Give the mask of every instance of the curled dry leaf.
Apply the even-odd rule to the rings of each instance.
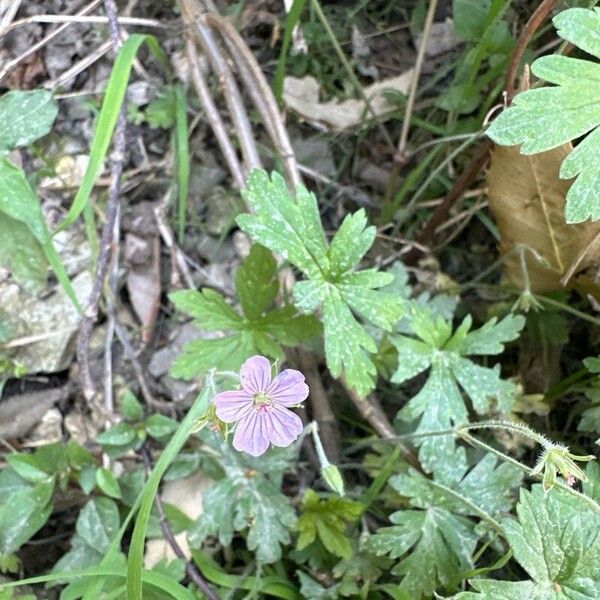
[[[316,123],[329,129],[340,130],[358,125],[364,121],[365,117],[369,118],[369,112],[362,99],[351,99],[343,101],[334,100],[323,102],[319,101],[319,84],[316,79],[310,76],[299,78],[289,76],[284,78],[283,97],[285,105],[312,123]],[[397,76],[377,82],[364,88],[364,94],[369,100],[373,109],[377,115],[382,115],[395,109],[398,106],[386,99],[385,92],[393,92],[403,94],[407,94],[412,78],[413,68]]]
[[[532,292],[541,292],[562,289],[561,279],[569,272],[568,285],[600,297],[600,288],[588,277],[581,276],[583,271],[597,262],[600,255],[600,222],[586,222],[578,224],[566,224],[564,210],[566,196],[572,181],[559,178],[560,164],[573,148],[569,143],[549,151],[527,156],[520,154],[518,147],[496,146],[492,151],[490,167],[487,176],[490,209],[496,220],[501,237],[500,251],[505,257],[505,272],[509,280],[519,288],[524,288],[524,277],[518,246],[524,246],[523,252]]]

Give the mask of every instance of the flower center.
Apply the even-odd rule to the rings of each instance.
[[[266,412],[273,402],[265,392],[259,392],[253,396],[253,405],[256,412]]]

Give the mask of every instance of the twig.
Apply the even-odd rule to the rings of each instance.
[[[406,156],[406,149],[410,127],[411,118],[414,107],[418,85],[428,42],[432,24],[437,6],[438,0],[430,0],[423,31],[420,42],[413,72],[412,79],[405,109],[401,132],[398,144],[397,152],[395,158],[397,162],[404,163]]]
[[[201,590],[208,600],[219,600],[219,598],[212,590],[208,583],[193,563],[188,559],[177,541],[165,514],[160,495],[157,493],[154,499],[154,503],[159,519],[159,523],[163,535],[177,557],[185,562],[185,571],[192,582]],[[153,466],[151,457],[147,448],[144,444],[140,451],[148,472],[152,470]]]
[[[110,27],[110,17],[98,16],[58,15],[49,15],[35,15],[16,21],[4,30],[0,32],[2,36],[11,31],[21,26],[33,23],[44,23],[51,24],[60,23],[73,24],[77,23],[86,24],[94,23],[99,24],[108,24]],[[165,24],[153,19],[130,17],[118,17],[118,25],[126,25],[165,29]]]
[[[18,56],[6,63],[0,72],[0,81],[15,67],[21,62],[36,52],[64,31],[68,27],[69,23],[64,23],[53,29],[45,36],[40,40],[27,48]],[[87,14],[96,8],[103,0],[93,0],[89,4],[80,10],[77,14],[77,16],[82,16]],[[15,2],[14,5],[18,6],[19,2]]]
[[[397,440],[397,435],[377,399],[373,394],[362,400],[355,391],[344,382],[342,380],[342,384],[348,396],[360,414],[384,440]],[[401,457],[410,465],[421,472],[423,471],[417,456],[409,447],[398,441],[397,445],[400,450]]]
[[[113,236],[118,217],[119,209],[119,203],[120,181],[123,168],[126,141],[125,137],[126,123],[125,108],[123,104],[120,109],[113,140],[113,162],[111,166],[111,181],[108,191],[108,197],[105,215],[105,221],[102,231],[100,250],[92,290],[81,321],[77,343],[77,357],[80,369],[80,378],[83,394],[88,402],[96,402],[97,389],[91,373],[89,357],[89,348],[92,331],[98,316],[98,307],[114,246],[119,240]],[[120,44],[119,26],[114,0],[104,0],[105,10],[109,19],[112,43],[116,55]]]
[[[228,109],[234,124],[242,152],[248,168],[260,167],[261,163],[253,136],[249,119],[244,107],[241,94],[229,67],[211,31],[200,19],[202,12],[196,0],[178,0],[184,24],[195,32],[199,41],[210,61],[214,71],[217,75],[224,94]]]
[[[269,134],[284,163],[290,184],[295,187],[301,182],[293,149],[286,130],[281,119],[274,96],[266,79],[256,60],[246,44],[232,24],[217,14],[211,12],[204,14],[203,19],[207,25],[217,30],[223,38],[235,63],[247,89],[256,107],[259,111]]]
[[[208,86],[203,76],[198,59],[195,45],[188,34],[188,38],[186,42],[186,54],[190,67],[191,77],[199,99],[204,109],[208,122],[211,127],[229,169],[234,179],[235,185],[240,189],[244,187],[245,181],[243,171],[236,153],[227,134],[224,124],[210,93]]]
[[[125,352],[125,353],[133,368],[140,390],[145,401],[150,407],[162,412],[167,412],[172,415],[176,412],[173,403],[160,400],[154,397],[148,386],[144,372],[132,346],[126,330],[121,323],[115,321],[115,332]]]
[[[509,104],[515,94],[516,90],[514,83],[516,78],[518,68],[524,53],[531,38],[535,32],[545,20],[556,4],[558,0],[543,0],[527,22],[520,34],[510,59],[505,78],[505,85],[506,103]]]
[[[445,197],[442,203],[438,206],[421,232],[417,239],[418,243],[423,246],[429,245],[433,237],[435,231],[445,218],[451,208],[458,199],[462,196],[464,191],[471,185],[485,165],[489,157],[489,152],[491,145],[491,141],[486,139],[481,145],[477,147],[470,161],[461,174],[455,181],[452,188]],[[416,245],[405,257],[404,262],[409,265],[414,264],[420,252]]]
[[[326,454],[330,461],[335,464],[339,463],[340,453],[340,433],[337,420],[329,402],[318,368],[318,363],[314,355],[302,349],[298,349],[298,356],[300,365],[305,376],[310,390],[310,403],[312,410],[312,417],[317,423],[319,430],[322,434],[322,440]]]

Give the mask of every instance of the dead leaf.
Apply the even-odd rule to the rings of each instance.
[[[549,151],[529,156],[521,155],[518,147],[508,147],[496,146],[492,152],[490,168],[487,174],[489,201],[489,207],[496,220],[501,237],[500,251],[505,257],[505,272],[511,282],[519,288],[525,288],[524,276],[519,251],[514,249],[520,245],[526,248],[523,252],[532,292],[541,292],[562,289],[561,280],[575,261],[580,260],[576,273],[590,266],[600,253],[600,236],[594,241],[600,230],[600,223],[567,224],[564,216],[565,196],[572,182],[559,178],[559,166],[572,149],[570,143]],[[569,287],[578,287],[582,280],[575,277]],[[587,246],[587,251],[582,260],[579,255]],[[583,283],[589,293],[591,281]]]
[[[319,102],[319,84],[316,79],[310,76],[299,78],[289,76],[284,78],[283,93],[283,98],[286,105],[308,121],[336,130],[340,130],[358,125],[371,114],[362,99],[351,99],[343,101],[333,100],[325,102]],[[412,77],[413,69],[410,69],[400,75],[371,84],[363,90],[376,114],[381,115],[398,107],[384,97],[384,92],[389,91],[403,94],[407,94]]]
[[[152,203],[141,203],[135,206],[133,215],[130,220],[124,223],[124,228],[128,230],[125,241],[125,255],[130,266],[127,277],[127,288],[132,306],[142,326],[142,339],[144,343],[148,342],[155,324],[159,309],[161,292],[160,273],[160,242],[159,233],[155,223]]]

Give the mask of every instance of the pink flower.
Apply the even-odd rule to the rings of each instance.
[[[243,451],[255,456],[263,454],[271,444],[281,447],[287,447],[299,436],[304,428],[301,419],[287,408],[303,402],[310,392],[301,372],[288,368],[271,380],[271,366],[269,360],[262,356],[256,355],[245,361],[240,370],[241,390],[226,391],[216,395],[214,399],[217,417],[227,423],[237,422],[232,445],[239,451]]]

